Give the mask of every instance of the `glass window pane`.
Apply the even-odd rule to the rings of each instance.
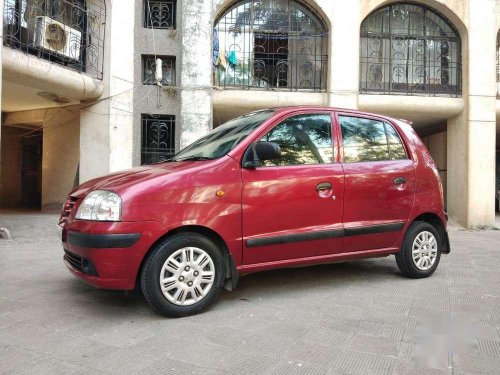
[[[403,143],[399,135],[393,127],[389,124],[385,123],[388,145],[389,143],[389,154],[390,160],[395,160],[408,159]]]
[[[343,139],[344,157],[344,162],[352,163],[353,162],[375,161],[382,160],[389,160],[389,152],[387,140],[383,123],[379,121],[355,117],[339,116]]]
[[[417,93],[430,95],[441,94],[452,96],[457,96],[461,94],[461,64],[460,37],[450,21],[428,7],[417,4],[396,3],[385,7],[371,14],[362,22],[361,29],[360,52],[360,89],[364,92],[372,91],[381,92],[401,92],[409,94]]]
[[[215,85],[223,87],[243,87],[265,89],[278,88],[292,90],[310,90],[320,92],[325,90],[328,60],[328,29],[319,15],[303,2],[294,0],[243,0],[237,2],[216,21],[213,36],[214,43],[213,58]]]
[[[306,115],[299,115],[286,119],[275,127],[261,139],[261,141],[274,142],[280,146],[282,155],[280,160],[264,161],[263,166],[314,164],[333,163],[333,151],[331,125],[331,120],[330,115],[324,114],[308,114]]]
[[[175,155],[175,159],[181,159],[197,157],[200,158],[219,158],[225,155],[235,147],[253,131],[256,129],[275,112],[272,110],[263,110],[250,113],[231,120],[216,128],[203,137],[195,141]]]

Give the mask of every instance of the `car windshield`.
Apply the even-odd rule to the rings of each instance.
[[[244,115],[229,121],[211,131],[210,133],[194,142],[182,150],[173,157],[170,161],[195,160],[207,160],[219,158],[225,155],[235,147],[254,130],[272,115],[275,111],[271,110],[261,110],[263,111],[254,112]]]

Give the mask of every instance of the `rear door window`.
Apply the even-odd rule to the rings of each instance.
[[[348,163],[392,160],[407,159],[406,152],[400,137],[392,126],[381,121],[365,118],[345,116],[339,116],[339,120],[342,134],[344,154],[344,162]]]

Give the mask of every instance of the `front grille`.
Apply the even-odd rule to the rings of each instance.
[[[60,219],[59,220],[59,224],[61,224],[68,219],[73,209],[75,204],[76,204],[77,198],[72,196],[69,196],[65,202],[63,206],[63,208]]]
[[[79,256],[65,249],[64,248],[65,254],[64,258],[71,266],[71,267],[80,272],[94,276],[98,276],[97,270],[91,260]]]
[[[72,253],[65,249],[65,257],[64,257],[70,264],[73,268],[81,272],[82,272],[82,262],[83,258],[73,253]]]

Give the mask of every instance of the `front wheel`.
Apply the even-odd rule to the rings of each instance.
[[[162,315],[173,317],[178,317],[196,314],[213,303],[220,293],[223,285],[223,262],[221,253],[215,244],[209,239],[201,235],[193,233],[185,233],[174,236],[159,244],[148,257],[142,271],[141,278],[141,286],[146,300]]]
[[[439,264],[442,248],[442,241],[436,228],[427,222],[413,222],[409,228],[404,238],[400,252],[395,255],[397,264],[403,275],[412,278],[424,278],[433,274]]]

